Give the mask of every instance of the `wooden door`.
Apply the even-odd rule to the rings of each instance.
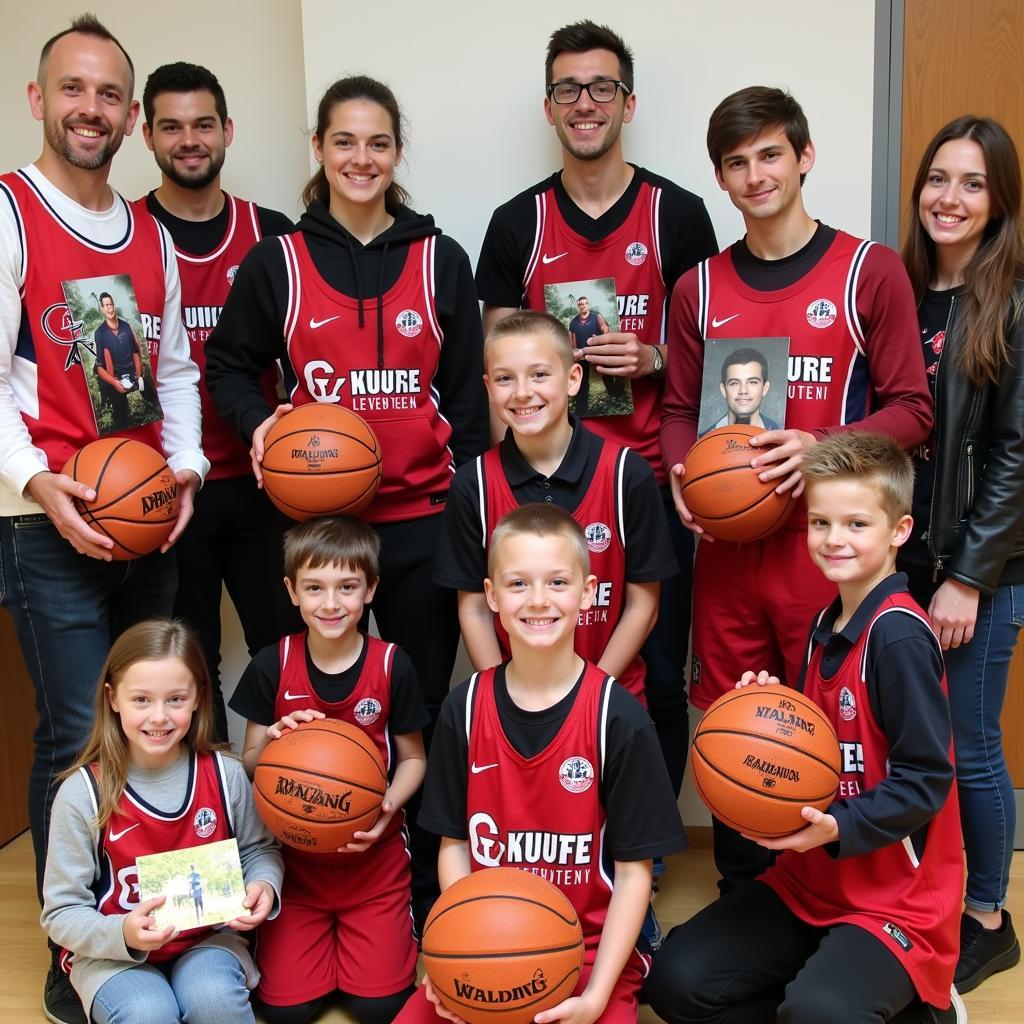
[[[0,609],[0,678],[3,688],[3,713],[0,717],[0,786],[5,797],[0,801],[0,846],[28,827],[27,789],[32,753],[32,736],[37,720],[34,704],[34,690],[17,642],[13,620],[7,611]]]
[[[1024,89],[1021,76],[1024,65],[1024,0],[905,0],[901,176],[901,238],[907,224],[909,194],[921,153],[939,128],[953,118],[968,113],[993,117],[1005,126],[1024,153]],[[1018,643],[1011,666],[1008,693],[1003,716],[1004,744],[1015,788],[1024,789],[1024,643]]]

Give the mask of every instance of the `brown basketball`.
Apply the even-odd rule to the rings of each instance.
[[[262,471],[266,493],[279,510],[297,522],[323,515],[342,514],[356,515],[369,505],[376,493],[381,477],[381,450],[375,434],[365,421],[355,413],[337,404],[314,403],[300,406],[283,416],[271,427],[265,438]]]
[[[254,803],[263,820],[280,841],[295,848],[318,853],[334,853],[349,842],[356,831],[370,829],[376,822],[387,786],[386,770],[378,749],[366,733],[351,723],[328,719],[304,723],[267,744],[260,757],[253,778]]]
[[[782,526],[789,517],[794,501],[791,490],[781,495],[774,490],[779,480],[763,483],[759,478],[759,470],[751,469],[750,462],[755,455],[768,449],[754,449],[748,439],[764,431],[759,428],[737,424],[712,430],[697,441],[685,458],[685,473],[682,479],[682,498],[697,523],[713,537],[729,541],[753,541],[767,536]]]
[[[725,693],[708,708],[696,730],[691,758],[693,782],[698,793],[717,819],[737,830],[753,836],[772,838],[789,834],[807,825],[800,812],[805,805],[825,810],[834,798],[839,779],[840,755],[837,737],[830,721],[815,703],[789,687],[752,685]]]
[[[63,473],[91,487],[97,493],[94,502],[73,499],[77,510],[90,527],[114,540],[113,560],[130,560],[154,551],[164,543],[174,528],[179,510],[178,484],[163,455],[142,442],[118,437],[107,437],[91,442],[78,451],[64,467]]]
[[[536,1014],[570,997],[579,980],[584,950],[582,931],[574,907],[561,890],[537,875],[517,868],[497,867],[475,871],[452,884],[440,895],[425,923],[422,939],[423,963],[435,991],[445,1007],[471,1024],[528,1024]]]

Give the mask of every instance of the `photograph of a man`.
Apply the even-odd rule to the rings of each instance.
[[[734,424],[747,424],[767,430],[780,429],[780,424],[763,413],[762,406],[770,391],[769,366],[767,358],[759,349],[749,347],[737,349],[723,358],[721,369],[720,393],[726,404],[726,412],[707,429],[714,429]]]
[[[194,906],[197,925],[202,923],[202,918],[204,910],[203,901],[203,896],[202,877],[195,864],[192,862],[188,876],[188,882]]]
[[[100,391],[103,401],[110,404],[113,422],[119,426],[128,424],[130,420],[128,395],[131,391],[144,389],[141,352],[135,333],[127,320],[119,318],[113,298],[109,292],[102,292],[98,298],[103,321],[94,333],[96,359],[95,370],[100,382]]]
[[[588,296],[579,296],[576,303],[578,312],[567,325],[573,339],[574,349],[585,350],[589,339],[598,335],[608,334],[611,329],[606,319],[597,310],[592,310]],[[597,375],[603,383],[608,395],[612,398],[621,398],[624,394],[626,377]],[[589,374],[585,372],[585,387],[589,387]],[[585,371],[589,371],[589,363],[583,363]]]

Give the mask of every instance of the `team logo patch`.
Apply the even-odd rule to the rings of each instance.
[[[566,790],[573,793],[582,793],[586,791],[592,786],[594,779],[594,769],[588,759],[578,756],[567,758],[559,767],[559,781]]]
[[[229,286],[233,284],[239,268],[237,264],[230,267],[226,272],[226,276]]]
[[[194,829],[196,834],[199,838],[207,838],[212,835],[216,828],[218,821],[217,816],[213,809],[208,807],[202,807],[196,813],[193,822]]]
[[[421,333],[423,325],[423,320],[419,313],[411,309],[405,309],[398,314],[395,323],[397,329],[402,336],[407,338],[411,338],[415,337]]]
[[[812,302],[807,308],[806,317],[809,324],[813,327],[823,329],[832,325],[837,317],[837,306],[828,299],[821,298]]]
[[[896,925],[890,922],[885,922],[883,926],[883,931],[889,935],[905,952],[909,952],[914,945],[903,930]]]
[[[633,266],[640,266],[646,261],[649,251],[647,246],[643,243],[639,241],[634,241],[627,246],[624,254],[627,262]]]
[[[598,521],[587,526],[584,531],[586,541],[588,549],[593,553],[601,553],[609,548],[611,541],[611,531],[607,525]]]
[[[701,661],[699,656],[695,654],[691,656],[690,677],[691,687],[698,687],[701,682]]]
[[[356,705],[354,712],[354,717],[359,724],[366,726],[372,724],[379,718],[382,709],[380,704],[376,699],[370,698],[365,698]]]
[[[851,690],[847,686],[842,686],[839,696],[839,712],[842,719],[848,722],[853,720],[857,714],[856,700]]]
[[[83,322],[75,319],[66,303],[56,303],[44,310],[40,318],[40,324],[45,335],[51,340],[70,349],[63,370],[68,371],[73,366],[81,363],[81,356],[78,349],[78,345],[85,345],[86,348],[95,353],[94,345],[83,336]]]

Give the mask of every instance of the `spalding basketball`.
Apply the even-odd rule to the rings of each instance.
[[[771,838],[787,835],[807,825],[800,812],[805,805],[825,810],[834,799],[840,773],[840,752],[834,727],[815,703],[791,688],[778,685],[759,686],[755,684],[725,693],[708,708],[696,730],[691,760],[695,789],[715,816],[732,828],[752,836]]]
[[[748,425],[735,424],[712,430],[697,441],[684,460],[685,473],[682,479],[682,497],[697,524],[713,537],[721,540],[746,542],[763,538],[781,527],[789,517],[794,501],[792,490],[780,495],[774,490],[780,481],[761,482],[758,471],[750,466],[751,458],[769,448],[758,449],[749,445],[750,438],[765,431]]]
[[[73,500],[78,512],[90,527],[114,540],[113,559],[119,561],[130,560],[154,551],[165,542],[175,526],[179,509],[178,484],[163,455],[140,441],[117,437],[105,437],[89,443],[77,452],[64,467],[63,473],[93,489],[97,495],[94,501]]]
[[[259,758],[253,778],[254,804],[266,824],[282,843],[310,852],[335,853],[351,840],[356,831],[371,829],[379,815],[387,784],[385,767],[377,747],[365,732],[350,723],[329,719],[303,723],[267,744]]]
[[[375,434],[360,416],[337,404],[313,403],[300,406],[283,416],[271,427],[265,438],[262,471],[266,492],[277,508],[288,517],[301,522],[318,516],[340,514],[356,515],[367,507],[375,495],[381,478],[381,450]]]
[[[574,908],[563,892],[539,876],[517,868],[501,867],[478,870],[456,881],[443,892],[431,910],[423,929],[422,950],[424,965],[436,994],[447,1008],[471,1024],[529,1024],[535,1014],[568,999],[579,981],[584,951],[582,930]]]

